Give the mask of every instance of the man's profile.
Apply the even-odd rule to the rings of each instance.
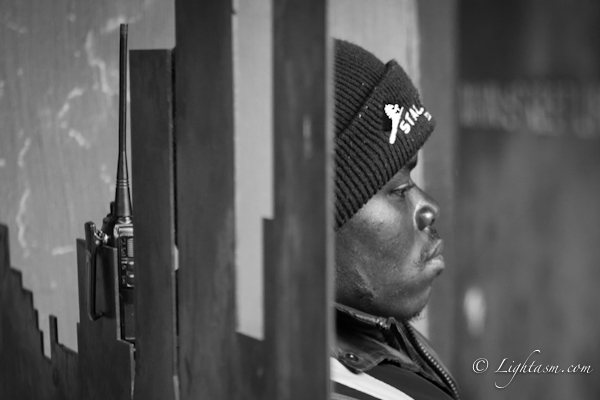
[[[335,218],[336,226],[335,291],[337,336],[331,359],[332,399],[450,399],[459,397],[456,383],[422,336],[412,328],[408,322],[422,311],[428,301],[433,281],[444,270],[443,243],[433,225],[439,213],[439,205],[412,181],[410,174],[418,161],[417,154],[433,130],[435,123],[420,101],[418,93],[403,69],[393,60],[385,64],[364,49],[347,42],[336,40],[335,45]],[[400,118],[410,127],[397,135]],[[402,115],[393,112],[389,105],[398,110],[413,110]],[[391,125],[381,122],[393,117],[391,131],[385,129]]]

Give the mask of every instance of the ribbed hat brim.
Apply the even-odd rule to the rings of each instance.
[[[395,60],[387,63],[382,77],[362,104],[360,110],[343,130],[336,132],[335,149],[336,176],[335,181],[335,209],[336,229],[343,225],[411,159],[423,145],[435,127],[435,120],[423,107],[416,89],[407,75]],[[397,104],[402,110],[403,131],[398,127],[395,143],[390,144],[390,131],[385,129],[384,122],[388,117],[383,109],[388,104]],[[344,103],[336,100],[336,107]]]

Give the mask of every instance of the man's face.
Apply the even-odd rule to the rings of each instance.
[[[411,181],[410,174],[417,161],[416,156],[402,169],[349,220],[336,232],[336,300],[340,303],[378,316],[393,317],[399,320],[408,320],[420,313],[427,303],[433,281],[444,269],[444,261],[441,255],[443,244],[432,225],[439,212],[439,205]]]

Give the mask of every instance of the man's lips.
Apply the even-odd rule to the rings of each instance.
[[[438,239],[436,243],[433,246],[426,259],[426,261],[432,260],[434,258],[440,256],[443,251],[444,247],[444,243],[442,239]]]

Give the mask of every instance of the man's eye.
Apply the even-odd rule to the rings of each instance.
[[[392,191],[392,193],[402,198],[404,198],[407,192],[415,186],[415,184],[411,182],[397,188]]]

